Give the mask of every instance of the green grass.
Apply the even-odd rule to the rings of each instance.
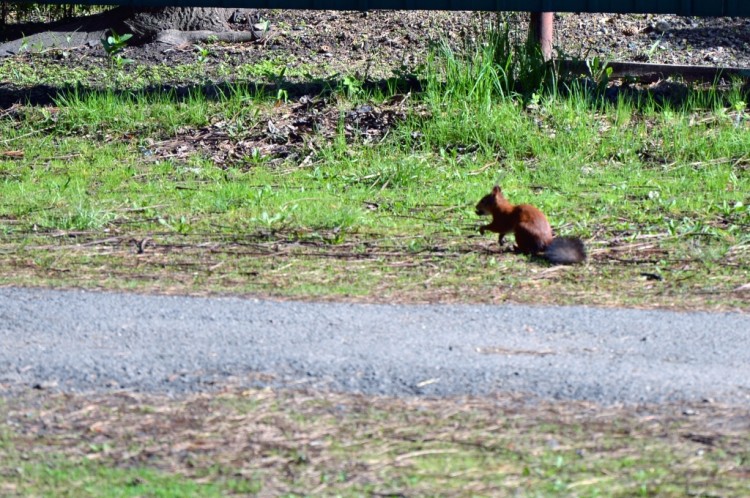
[[[305,104],[254,85],[230,83],[211,93],[114,89],[112,76],[102,90],[70,90],[49,107],[25,105],[0,113],[0,216],[1,284],[97,287],[167,292],[252,294],[283,297],[421,301],[543,302],[746,310],[749,293],[743,289],[750,264],[750,174],[750,131],[740,86],[680,89],[668,99],[635,86],[608,100],[605,87],[549,73],[528,75],[527,60],[497,42],[458,54],[442,48],[423,70],[422,89],[406,97],[393,88],[372,88],[349,76]],[[558,234],[583,236],[592,255],[586,265],[561,269],[500,250],[490,237],[479,238],[473,204],[498,182],[512,202],[532,202],[546,213]],[[258,70],[282,82],[284,72],[267,67]]]
[[[61,83],[69,87],[104,90],[116,88],[120,91],[138,91],[153,87],[178,85],[190,82],[198,86],[204,83],[237,79],[241,81],[247,80],[268,83],[278,82],[282,78],[302,78],[316,73],[316,69],[303,63],[289,65],[290,59],[282,57],[268,57],[253,63],[234,62],[224,47],[208,45],[194,46],[195,60],[189,63],[165,64],[156,64],[135,62],[116,69],[110,65],[80,64],[65,59],[47,58],[34,54],[23,53],[17,58],[0,60],[0,80],[9,82],[20,87],[30,87],[41,85],[60,87]],[[202,49],[207,49],[211,55],[220,61],[207,63],[200,60]]]
[[[703,496],[747,496],[750,455],[747,425],[742,411],[710,405],[627,408],[604,408],[582,403],[523,402],[509,398],[431,400],[395,399],[313,392],[229,389],[218,395],[197,395],[180,399],[135,394],[89,395],[53,395],[49,393],[25,393],[0,405],[0,472],[3,476],[0,492],[5,496],[250,496],[361,496],[369,494],[423,496]]]
[[[3,496],[85,497],[141,497],[145,496],[164,498],[199,497],[223,497],[229,492],[255,492],[255,488],[249,483],[226,482],[220,485],[198,483],[194,480],[183,477],[146,469],[119,469],[97,463],[75,461],[62,457],[40,459],[32,464],[21,461],[11,461],[16,467],[8,471],[12,474],[0,487]]]

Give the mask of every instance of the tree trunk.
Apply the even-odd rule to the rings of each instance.
[[[141,9],[133,12],[124,22],[129,28],[134,37],[148,41],[153,40],[159,32],[170,30],[190,31],[203,30],[218,32],[229,31],[228,19],[234,14],[234,9],[210,8],[196,7],[190,8],[178,7],[157,8]]]

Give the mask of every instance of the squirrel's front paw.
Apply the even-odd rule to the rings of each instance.
[[[486,230],[485,227],[481,226],[483,227],[479,227],[479,231],[480,235],[484,235]]]

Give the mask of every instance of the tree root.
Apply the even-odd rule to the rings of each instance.
[[[171,29],[158,32],[154,41],[176,46],[201,42],[211,42],[216,41],[232,43],[254,41],[263,37],[263,35],[257,31],[217,31],[207,30],[185,31]]]
[[[222,41],[231,43],[253,41],[265,38],[268,34],[267,26],[262,23],[253,24],[258,16],[251,11],[239,11],[235,9],[211,8],[181,8],[169,7],[158,9],[135,9],[127,7],[120,7],[109,11],[73,20],[50,29],[47,25],[42,25],[44,31],[0,44],[0,57],[16,55],[25,51],[32,52],[41,52],[52,49],[72,49],[84,46],[95,46],[114,29],[120,36],[126,33],[134,34],[128,43],[134,45],[156,41],[171,45],[180,45],[212,41]],[[229,22],[230,18],[235,22],[246,23],[251,29],[247,31],[232,31]]]

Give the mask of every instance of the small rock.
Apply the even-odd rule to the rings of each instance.
[[[654,31],[655,31],[660,34],[665,33],[671,29],[671,27],[669,23],[663,20],[656,22],[653,27]]]
[[[32,385],[32,388],[36,390],[47,390],[55,387],[58,385],[56,381],[44,381],[42,382],[36,383]]]

